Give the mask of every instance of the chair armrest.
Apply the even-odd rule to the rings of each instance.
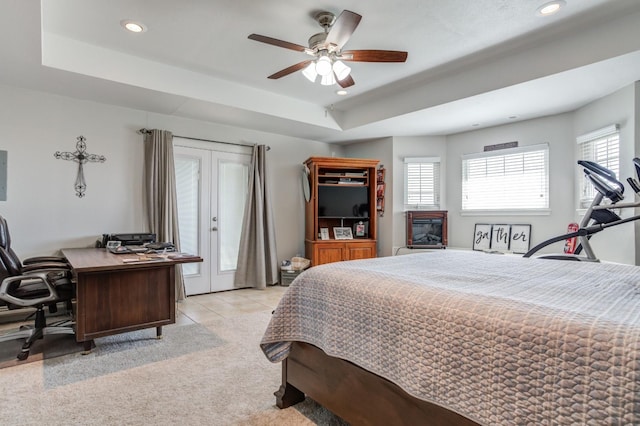
[[[39,272],[47,270],[48,271],[65,271],[69,272],[70,268],[68,265],[54,262],[48,262],[46,263],[40,263],[28,265],[24,265],[22,268],[22,272],[25,273]]]
[[[26,307],[57,301],[59,298],[58,294],[55,289],[55,285],[51,282],[48,275],[52,272],[57,272],[50,270],[44,270],[40,272],[29,274],[25,274],[18,276],[13,276],[5,278],[0,285],[0,299],[4,300],[17,306]],[[46,287],[49,293],[47,296],[35,299],[23,299],[17,298],[7,293],[10,284],[16,281],[21,281],[24,280],[34,280],[42,282]]]
[[[38,257],[33,257],[25,259],[22,261],[23,265],[28,265],[38,263],[42,263],[55,262],[59,263],[66,264],[67,262],[66,258],[59,256],[36,256]]]

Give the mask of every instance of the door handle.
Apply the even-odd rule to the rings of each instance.
[[[213,231],[217,231],[218,229],[218,227],[212,227],[211,231],[212,230]]]

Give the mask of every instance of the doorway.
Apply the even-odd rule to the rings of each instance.
[[[249,167],[251,157],[247,148],[236,147],[238,152],[219,151],[215,143],[202,143],[174,137],[174,154],[180,240],[181,251],[197,254],[203,258],[203,262],[182,265],[186,295],[202,294],[233,289],[243,217],[248,187]]]

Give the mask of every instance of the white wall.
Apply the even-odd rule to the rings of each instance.
[[[4,86],[0,86],[0,149],[8,151],[7,201],[0,202],[0,212],[8,221],[14,250],[22,257],[40,254],[50,254],[63,247],[79,247],[91,245],[105,232],[124,232],[145,231],[142,204],[142,138],[133,131],[145,123],[144,114],[138,111],[106,107],[98,104]],[[86,196],[80,199],[75,195],[74,184],[78,167],[74,162],[53,158],[56,151],[76,151],[76,138],[80,135],[86,136],[87,153],[105,155],[106,163],[86,163],[84,172],[87,185]]]
[[[519,122],[507,125],[447,136],[447,171],[445,177],[447,183],[449,220],[449,247],[471,248],[474,225],[480,223],[532,224],[531,247],[551,237],[566,232],[567,225],[574,220],[574,172],[575,168],[574,151],[575,138],[573,132],[572,113]],[[475,216],[461,215],[461,185],[462,173],[461,169],[462,155],[483,151],[483,146],[503,143],[517,140],[520,146],[548,143],[549,147],[550,214],[532,216],[513,215]],[[545,252],[562,252],[562,247],[550,246]]]
[[[142,203],[142,137],[135,132],[142,127],[168,129],[177,135],[230,142],[269,144],[268,166],[274,200],[278,256],[282,260],[304,251],[304,207],[300,179],[302,162],[310,156],[342,156],[379,159],[387,169],[386,212],[379,222],[379,255],[392,255],[393,248],[405,245],[405,221],[403,209],[403,178],[402,157],[439,155],[443,160],[443,209],[449,210],[449,246],[470,248],[474,223],[531,223],[533,244],[565,231],[567,224],[575,219],[576,136],[613,122],[621,123],[622,163],[622,178],[631,175],[630,156],[640,156],[640,87],[636,83],[575,112],[444,137],[393,137],[344,147],[261,132],[79,100],[0,85],[0,150],[8,150],[8,201],[0,201],[0,213],[9,221],[14,248],[21,257],[55,253],[59,248],[92,246],[102,233],[146,231]],[[550,147],[551,216],[460,216],[461,154],[482,151],[482,146],[516,140],[525,145],[548,142]],[[78,164],[53,158],[56,151],[75,151],[76,138],[79,134],[87,137],[87,152],[106,156],[107,162],[86,165],[87,192],[84,198],[77,198],[73,187]],[[634,264],[638,250],[619,241],[635,241],[621,225],[622,238],[608,230],[593,238],[596,253],[603,259]],[[554,247],[548,251],[562,250]]]
[[[92,246],[102,233],[136,232],[147,231],[142,198],[142,173],[143,155],[142,136],[135,132],[141,128],[157,128],[169,130],[177,135],[229,142],[269,144],[268,165],[274,201],[278,257],[284,260],[304,251],[304,215],[300,176],[302,163],[308,156],[328,156],[337,149],[325,143],[300,139],[118,107],[4,86],[0,86],[0,150],[8,150],[8,180],[7,201],[0,201],[0,214],[7,219],[11,231],[13,247],[20,257],[55,253],[59,248]],[[55,151],[75,151],[76,138],[80,134],[87,138],[87,152],[106,156],[106,163],[87,164],[85,168],[87,189],[85,198],[77,198],[73,188],[78,164],[54,158]]]
[[[548,239],[566,232],[567,224],[578,220],[577,179],[583,171],[576,164],[578,152],[575,140],[578,135],[615,123],[621,124],[621,181],[634,174],[630,158],[640,157],[640,83],[635,83],[573,112],[446,136],[392,137],[392,160],[386,160],[388,139],[384,140],[384,149],[380,148],[381,141],[354,144],[344,147],[348,157],[383,158],[387,172],[386,215],[379,223],[380,240],[384,241],[379,252],[380,256],[395,254],[396,249],[406,244],[406,222],[403,203],[404,190],[403,161],[404,156],[440,156],[442,160],[442,210],[448,210],[449,234],[449,247],[471,249],[475,223],[493,223],[532,224],[531,247]],[[485,146],[518,140],[520,146],[547,143],[549,147],[550,189],[550,213],[545,215],[506,215],[480,216],[461,215],[461,155],[482,151]],[[640,220],[634,223],[607,230],[593,237],[592,242],[597,256],[603,260],[640,265],[640,241],[633,236],[640,235]],[[562,253],[562,242],[544,248],[540,253]],[[633,200],[633,191],[627,188],[626,193],[629,201]],[[389,253],[389,237],[392,242]]]
[[[351,144],[344,147],[344,156],[351,158],[377,159],[380,165],[384,166],[386,186],[385,195],[385,210],[382,216],[379,216],[377,222],[378,231],[377,238],[377,253],[378,257],[391,255],[393,237],[392,228],[394,213],[392,202],[394,199],[393,187],[392,183],[396,181],[393,177],[393,158],[392,154],[393,146],[393,142],[392,138],[383,138],[376,140]]]
[[[575,137],[612,124],[620,124],[620,172],[618,178],[625,186],[625,202],[634,202],[635,194],[626,181],[627,177],[637,177],[632,162],[633,158],[639,156],[637,126],[639,110],[636,105],[639,83],[635,83],[593,102],[586,106],[575,111],[574,118],[574,135],[573,142],[576,152],[574,158],[578,159],[579,147],[575,141]],[[636,234],[636,223],[629,223],[607,229],[593,236],[590,242],[596,255],[601,259],[631,264],[636,264],[637,248],[637,238],[630,237]],[[582,173],[582,169],[575,166],[576,192],[574,199],[574,205],[577,210],[579,204],[578,184]],[[620,210],[621,217],[628,217],[634,214],[633,209]]]

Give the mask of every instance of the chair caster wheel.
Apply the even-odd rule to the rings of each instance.
[[[21,352],[17,355],[17,359],[22,361],[27,359],[29,355],[29,354],[28,350],[27,352]]]

